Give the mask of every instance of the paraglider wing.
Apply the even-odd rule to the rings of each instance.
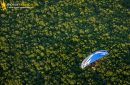
[[[81,63],[81,68],[84,68],[92,63],[97,60],[103,57],[104,56],[108,55],[108,52],[105,50],[100,50],[98,51],[97,51],[93,53],[83,60],[82,65]]]

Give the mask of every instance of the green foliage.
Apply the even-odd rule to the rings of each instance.
[[[71,85],[79,84],[78,85],[98,85],[106,84],[111,85],[118,84],[122,85],[125,84],[129,85],[130,83],[130,48],[130,19],[129,0],[93,0],[89,1],[85,0],[78,0],[74,1],[70,0],[61,1],[55,0],[40,0],[42,1],[35,0],[33,1],[27,0],[27,3],[32,3],[36,5],[36,7],[29,9],[9,9],[5,12],[0,11],[0,64],[0,85],[25,85],[23,84],[31,85],[57,85],[61,84],[66,85],[72,84]],[[94,51],[100,49],[104,49],[108,50],[110,54],[106,57],[102,58],[100,63],[96,62],[96,71],[90,65],[84,69],[80,69],[80,64],[85,57]]]

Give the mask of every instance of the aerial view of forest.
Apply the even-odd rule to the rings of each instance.
[[[0,11],[0,85],[130,85],[130,0],[1,0]],[[83,70],[80,66],[84,58],[85,58],[93,52],[101,49],[109,51],[109,55],[101,58],[99,62],[92,62],[95,64],[93,70],[93,65],[86,66]]]

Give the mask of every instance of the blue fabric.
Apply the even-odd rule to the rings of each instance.
[[[90,63],[92,63],[97,60],[109,54],[108,53],[108,52],[104,50],[99,50],[101,51],[97,51],[92,54],[93,55],[90,59]]]
[[[100,50],[98,51],[97,51],[93,53],[83,60],[82,65],[81,63],[81,68],[83,68],[89,65],[95,61],[109,54],[108,53],[106,50]]]

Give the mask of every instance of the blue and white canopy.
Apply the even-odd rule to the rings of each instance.
[[[106,50],[98,50],[100,51],[96,51],[87,57],[82,61],[81,67],[82,69],[89,65],[95,61],[109,54],[108,53]]]

